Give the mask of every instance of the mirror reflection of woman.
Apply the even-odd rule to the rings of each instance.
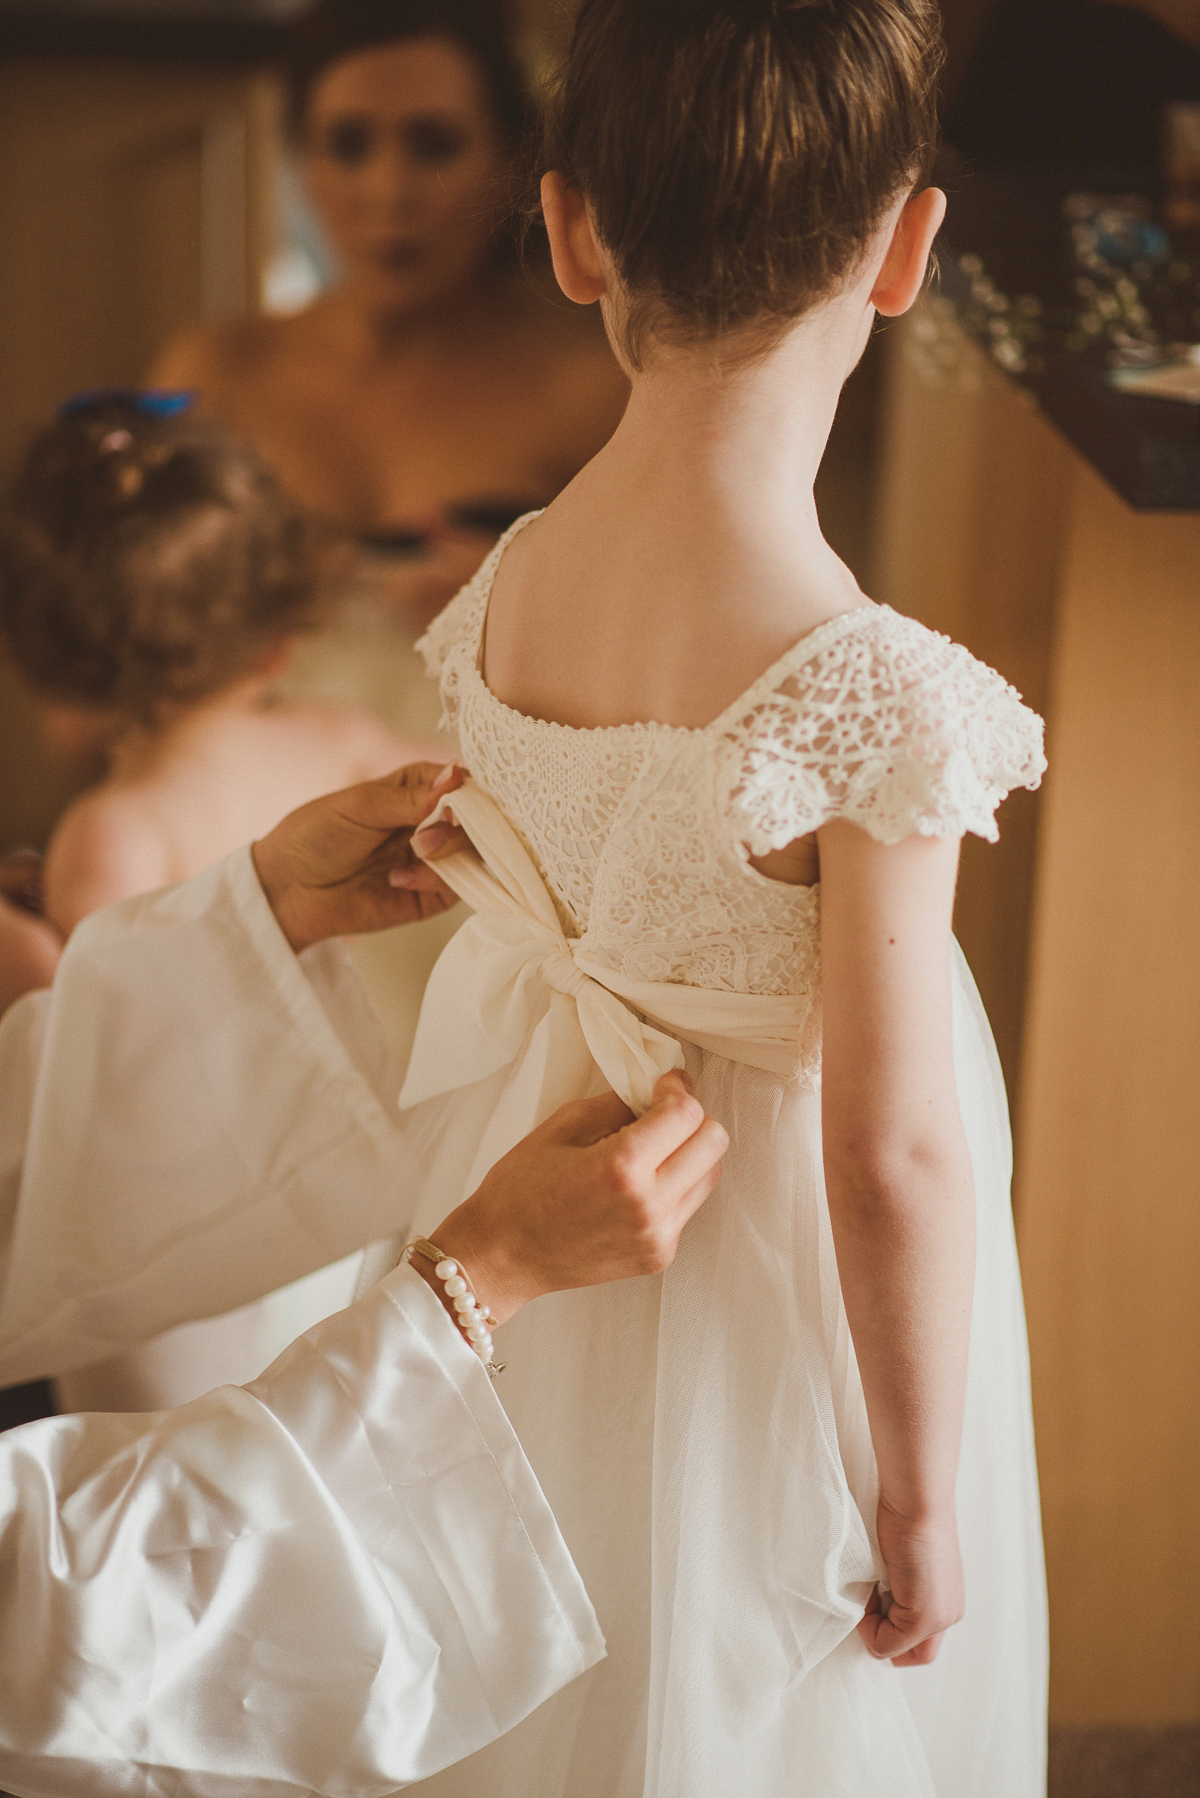
[[[511,221],[514,170],[533,115],[503,0],[317,0],[294,30],[285,70],[289,132],[307,194],[341,270],[337,282],[296,315],[210,320],[169,345],[153,374],[156,383],[198,389],[200,407],[248,439],[302,504],[358,541],[343,602],[322,630],[301,645],[285,686],[295,695],[363,707],[431,753],[453,754],[453,741],[436,735],[442,703],[413,646],[429,620],[469,578],[514,517],[551,500],[609,439],[629,396],[595,313],[565,303],[533,243],[523,256]],[[354,949],[398,1057],[408,1057],[426,977],[458,917],[453,915]]]
[[[485,0],[319,0],[295,30],[287,67],[289,125],[309,198],[340,266],[339,281],[296,315],[210,321],[169,345],[154,374],[161,384],[196,388],[203,408],[250,440],[304,505],[360,539],[359,580],[402,609],[408,641],[472,573],[503,528],[522,512],[548,502],[608,439],[624,408],[628,390],[592,313],[567,308],[523,262],[508,224],[515,156],[529,127],[530,109],[502,6]],[[418,732],[437,721],[433,700],[413,695],[422,716],[388,719]]]

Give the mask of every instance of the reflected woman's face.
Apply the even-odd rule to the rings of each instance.
[[[467,285],[489,252],[502,176],[501,147],[482,75],[472,60],[449,40],[429,37],[369,48],[330,66],[313,86],[306,125],[305,154],[308,190],[350,282],[370,301],[404,311],[417,310],[447,298]]]

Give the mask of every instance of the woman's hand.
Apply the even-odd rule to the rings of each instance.
[[[62,938],[47,921],[12,903],[0,894],[0,1014],[25,993],[47,987],[52,983],[62,949]]]
[[[321,798],[293,812],[252,849],[255,866],[262,888],[289,943],[296,953],[331,936],[369,933],[436,915],[457,904],[457,896],[413,854],[413,833],[447,793],[461,785],[464,772],[453,766],[418,762],[386,777]]]
[[[729,1138],[692,1095],[687,1075],[672,1071],[658,1080],[652,1107],[637,1121],[614,1093],[563,1107],[498,1162],[475,1193],[433,1232],[433,1241],[464,1265],[481,1303],[504,1323],[527,1301],[547,1293],[662,1272],[673,1262],[683,1228],[718,1183]],[[411,1264],[442,1297],[430,1266],[417,1257]]]
[[[917,1521],[903,1517],[881,1500],[877,1514],[878,1541],[887,1571],[889,1593],[885,1598],[877,1585],[858,1629],[871,1655],[900,1667],[926,1665],[936,1658],[945,1632],[964,1615],[964,1581],[953,1504],[943,1512]]]
[[[25,993],[51,985],[63,947],[63,936],[41,915],[41,858],[32,852],[18,852],[0,859],[0,1014]]]

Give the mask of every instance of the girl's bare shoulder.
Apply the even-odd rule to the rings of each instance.
[[[47,850],[43,874],[45,914],[64,935],[92,911],[167,884],[173,876],[171,847],[149,796],[136,789],[103,783],[76,799],[60,817]]]

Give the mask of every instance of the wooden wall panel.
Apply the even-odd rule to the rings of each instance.
[[[165,338],[196,317],[256,306],[273,229],[274,89],[263,76],[170,65],[6,61],[0,64],[0,479],[31,431],[67,393],[98,385],[138,383]],[[31,710],[10,673],[0,665],[0,851],[16,842],[41,843],[75,782],[41,748]]]
[[[1042,817],[1025,1067],[1019,1109],[1020,1238],[1029,1312],[1051,1596],[1053,1716],[1065,1725],[1196,1723],[1200,1718],[1200,1156],[1196,1127],[1200,1032],[1200,518],[1132,514],[1091,471],[1080,468],[1071,522],[1052,692],[1053,760]]]
[[[893,334],[874,589],[879,597],[953,635],[1001,670],[1047,718],[1050,771],[1040,803],[1017,795],[1002,808],[1000,846],[966,843],[956,922],[997,1033],[1015,1111],[1018,1228],[1029,1315],[1051,1599],[1053,1721],[1066,1727],[1200,1723],[1200,1360],[1200,1156],[1194,1123],[1200,1054],[1200,518],[1133,513],[1065,445],[1010,384],[953,333],[935,299]]]
[[[1013,683],[1034,709],[1045,715],[1052,633],[1073,457],[1060,438],[949,321],[936,299],[887,333],[888,357],[873,595],[964,644]],[[1000,842],[993,847],[972,836],[964,844],[956,911],[956,930],[989,1012],[1011,1097],[1019,1078],[1038,796],[1018,791],[999,811]]]

